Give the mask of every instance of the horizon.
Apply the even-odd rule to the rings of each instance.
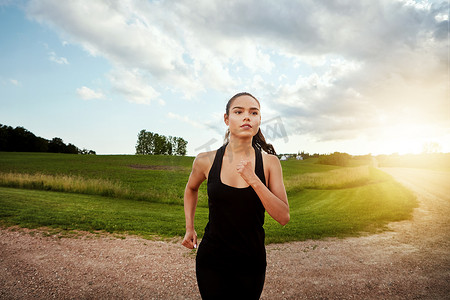
[[[354,154],[345,152],[341,152],[335,151],[323,153],[310,153],[305,151],[294,153],[295,152],[283,153],[277,152],[277,156],[292,155],[300,155],[303,153],[308,156],[321,155],[330,155],[336,153],[342,153],[347,154],[353,157],[364,156],[371,156],[375,157],[380,156],[414,156],[442,154],[450,154],[450,152],[442,152],[439,144],[435,143],[431,143],[424,146],[422,152],[418,153],[404,153],[402,154],[397,152],[391,153],[383,153],[375,154],[371,153],[363,154]],[[0,124],[1,125],[6,127],[10,127],[14,129],[18,128],[22,128],[32,134],[38,138],[42,138],[50,142],[55,138],[60,139],[67,146],[71,145],[78,149],[78,154],[108,155],[157,155],[180,156],[195,157],[195,155],[162,154],[148,154],[126,153],[121,153],[111,154],[105,153],[101,154],[97,154],[94,149],[79,148],[75,145],[68,141],[65,142],[62,138],[58,137],[54,137],[50,139],[37,136],[30,130],[21,126],[14,128],[5,124]],[[23,151],[1,150],[0,148],[0,152],[9,152],[42,153],[48,153],[71,154],[76,154],[74,153],[61,152],[41,151]],[[90,153],[92,151],[95,153]]]
[[[309,1],[294,1],[289,4],[248,0],[227,5],[219,1],[193,4],[187,1],[179,1],[177,5],[164,1],[134,1],[112,4],[91,1],[67,2],[52,0],[0,1],[0,123],[13,127],[20,126],[45,139],[57,137],[78,147],[94,150],[99,155],[134,155],[138,132],[143,129],[167,136],[181,137],[187,141],[187,156],[195,156],[200,152],[217,149],[222,143],[226,128],[223,119],[226,102],[236,93],[246,91],[254,95],[261,103],[262,132],[279,153],[327,153],[340,152],[355,155],[419,154],[433,143],[441,153],[450,153],[450,89],[448,1],[391,0],[361,1],[352,4]]]

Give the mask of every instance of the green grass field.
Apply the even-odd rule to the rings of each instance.
[[[102,231],[118,234],[134,234],[145,237],[171,237],[184,235],[183,193],[193,161],[192,157],[118,155],[92,156],[40,153],[0,153],[0,225],[5,226],[18,226],[30,228],[46,227],[55,231],[68,232],[75,230]],[[313,158],[305,161],[290,160],[281,162],[291,210],[291,221],[283,228],[266,214],[266,242],[270,243],[330,237],[354,236],[384,230],[389,222],[408,219],[417,203],[413,195],[387,175],[376,169],[366,166],[346,168],[317,164]],[[206,182],[200,188],[196,220],[196,230],[201,238],[208,218],[206,187]]]

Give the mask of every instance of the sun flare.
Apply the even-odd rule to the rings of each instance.
[[[379,153],[390,154],[390,153],[407,154],[417,154],[425,152],[441,152],[445,143],[442,137],[443,136],[438,128],[432,128],[432,126],[420,124],[411,124],[406,123],[398,125],[384,128],[379,134],[380,143],[377,148]]]

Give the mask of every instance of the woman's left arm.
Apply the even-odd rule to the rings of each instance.
[[[253,188],[260,199],[264,207],[270,216],[283,226],[289,222],[290,218],[288,201],[284,185],[281,165],[277,157],[272,155],[268,155],[266,161],[268,163],[269,177],[267,186],[263,184],[259,178],[255,173],[251,163],[248,161],[242,161],[237,167],[237,171],[246,182]]]

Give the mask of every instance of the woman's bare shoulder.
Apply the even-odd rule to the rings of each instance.
[[[214,160],[215,155],[217,151],[218,150],[212,150],[214,151],[203,152],[199,153],[196,157],[195,159],[199,161],[212,160],[210,159]]]
[[[264,152],[262,153],[263,157],[263,163],[270,165],[280,165],[280,163],[278,157],[276,155],[270,154]]]
[[[212,150],[214,151],[203,152],[199,153],[196,157],[194,161],[194,166],[192,167],[198,168],[202,171],[209,171],[214,161],[214,160],[217,150]]]
[[[279,174],[281,171],[281,165],[279,160],[277,156],[272,154],[268,154],[263,152],[263,162],[266,178],[271,178],[271,174]]]

